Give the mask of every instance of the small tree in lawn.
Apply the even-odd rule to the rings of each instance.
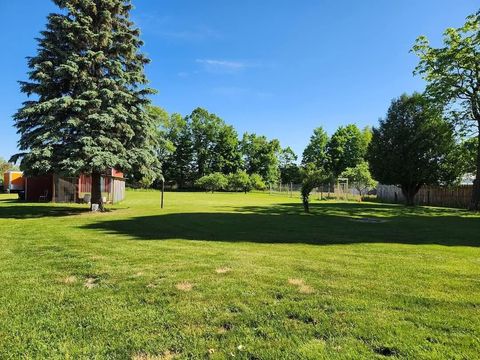
[[[228,188],[233,191],[242,191],[246,193],[252,189],[252,185],[251,183],[250,176],[244,171],[240,171],[240,170],[235,173],[232,173],[228,175]]]
[[[429,185],[454,182],[458,176],[458,172],[450,171],[446,174],[443,170],[449,154],[456,147],[452,126],[443,119],[442,110],[437,107],[432,106],[426,98],[420,94],[416,93],[411,96],[403,95],[399,98],[392,101],[386,118],[380,121],[379,127],[373,129],[373,137],[368,150],[368,157],[373,177],[383,184],[399,185],[406,200],[406,205],[414,205],[414,197],[423,185]]]
[[[343,178],[347,178],[350,184],[359,192],[360,196],[366,195],[367,191],[376,185],[376,181],[372,177],[370,172],[368,163],[364,161],[352,168],[347,168],[340,176]]]
[[[301,169],[302,182],[301,193],[303,206],[306,213],[309,213],[309,199],[311,191],[315,188],[320,186],[325,182],[331,180],[331,176],[323,169],[317,169],[313,163],[310,163]]]
[[[444,47],[434,48],[430,46],[428,39],[424,36],[419,37],[412,50],[420,57],[420,62],[415,72],[422,75],[427,82],[426,94],[434,101],[447,106],[449,119],[456,125],[461,125],[462,129],[472,130],[477,137],[476,164],[474,185],[470,205],[470,210],[480,210],[480,64],[480,11],[468,17],[465,24],[459,28],[448,28],[444,34]]]
[[[250,175],[250,182],[252,189],[258,190],[261,191],[266,189],[266,184],[263,179],[262,176],[256,173]]]
[[[92,178],[91,204],[97,204],[102,211],[101,177],[108,169],[115,168],[126,172],[139,173],[151,180],[159,173],[158,159],[155,155],[155,125],[145,110],[150,101],[146,97],[154,91],[146,87],[147,80],[144,74],[144,66],[150,61],[138,51],[143,44],[139,37],[140,32],[128,18],[132,7],[130,0],[53,0],[62,11],[49,15],[46,29],[41,33],[37,55],[28,60],[30,82],[21,82],[21,90],[29,96],[34,95],[15,115],[16,126],[20,134],[19,147],[22,152],[14,156],[12,160],[21,159],[21,167],[27,175],[56,173],[67,176],[77,176],[82,173],[90,173]]]
[[[216,172],[202,177],[195,182],[196,186],[206,190],[207,191],[211,191],[212,193],[215,191],[219,190],[226,189],[228,185],[228,181],[226,176],[221,173]]]

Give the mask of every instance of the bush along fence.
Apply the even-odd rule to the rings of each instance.
[[[470,185],[463,185],[459,186],[446,187],[436,186],[426,186],[421,188],[415,198],[415,204],[418,205],[433,206],[459,208],[468,208],[470,201],[473,187]],[[399,187],[392,185],[378,185],[377,190],[377,197],[380,201],[392,203],[403,203],[405,200],[401,190]]]

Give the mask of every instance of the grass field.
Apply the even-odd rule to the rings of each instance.
[[[311,215],[302,214],[298,199],[260,194],[167,193],[165,210],[159,208],[159,192],[128,192],[126,201],[104,214],[90,214],[80,205],[23,204],[6,195],[0,195],[0,358],[78,359],[82,358],[137,359],[327,359],[392,358],[429,359],[476,359],[480,352],[480,218],[458,210],[431,208],[408,209],[400,206],[364,203],[314,202]]]

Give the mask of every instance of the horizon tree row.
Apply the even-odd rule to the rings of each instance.
[[[150,106],[147,111],[157,127],[157,136],[159,140],[157,147],[157,153],[162,162],[162,173],[167,182],[174,183],[181,189],[194,187],[197,181],[206,176],[217,173],[225,175],[234,174],[240,171],[244,171],[250,176],[257,173],[267,185],[277,183],[281,180],[289,180],[295,176],[296,163],[297,157],[291,148],[282,149],[280,143],[277,139],[270,140],[265,137],[252,133],[245,133],[241,139],[233,126],[227,124],[219,117],[201,108],[197,108],[189,115],[184,117],[176,113],[169,115],[164,109],[154,106]],[[136,179],[139,183],[147,186],[151,183],[150,179]]]

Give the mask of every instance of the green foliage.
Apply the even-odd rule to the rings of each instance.
[[[278,157],[279,161],[279,165],[281,180],[281,182],[285,184],[292,183],[298,183],[300,180],[300,170],[296,162],[297,162],[298,157],[290,147],[281,150]]]
[[[224,174],[217,172],[211,174],[203,176],[195,182],[195,185],[207,191],[211,191],[213,193],[214,191],[226,189],[228,185],[228,179]]]
[[[419,36],[412,50],[419,56],[420,60],[415,72],[421,75],[427,82],[426,94],[434,101],[446,107],[449,120],[457,126],[463,132],[473,131],[480,140],[480,72],[479,68],[480,60],[480,11],[466,18],[465,24],[459,28],[449,28],[445,31],[443,41],[445,46],[438,48],[431,47],[428,39],[424,36]],[[478,141],[475,165],[476,179],[474,183],[470,208],[474,210],[480,210],[480,141]]]
[[[479,146],[479,138],[470,138],[472,139],[465,140],[460,143],[459,148],[460,148],[456,157],[458,161],[460,158],[464,165],[464,173],[468,173],[472,174],[475,173],[477,164],[477,153]]]
[[[19,167],[12,163],[7,161],[1,157],[0,158],[0,181],[3,181],[3,174],[7,171],[11,171],[9,170],[15,171],[19,170]]]
[[[443,119],[441,109],[432,106],[424,96],[416,93],[411,96],[405,95],[393,100],[388,112],[386,119],[381,120],[379,127],[373,129],[373,136],[368,155],[371,170],[374,178],[384,184],[400,185],[408,205],[413,205],[414,196],[423,185],[431,185],[441,183],[453,183],[460,174],[456,171],[447,173],[441,172],[448,159],[448,155],[455,147],[453,128]]]
[[[348,179],[350,185],[354,186],[361,196],[365,195],[368,190],[372,188],[376,185],[376,181],[372,177],[369,168],[369,164],[365,161],[363,161],[352,168],[348,168],[341,173],[340,177]]]
[[[128,0],[93,1],[87,0],[55,0],[61,12],[48,15],[47,28],[40,35],[37,55],[28,59],[30,81],[21,83],[21,90],[28,95],[35,95],[15,114],[15,124],[21,136],[19,142],[20,153],[14,156],[12,160],[21,159],[21,167],[28,175],[43,174],[52,172],[71,176],[89,172],[97,178],[107,169],[116,168],[125,172],[137,173],[152,178],[159,172],[159,161],[154,151],[156,143],[155,126],[145,110],[149,103],[147,96],[154,92],[147,85],[143,67],[150,61],[138,50],[143,44],[139,37],[140,33],[129,18],[132,5]],[[93,182],[92,203],[101,203],[100,183]]]
[[[327,150],[328,138],[327,134],[322,127],[317,127],[319,128],[314,129],[314,132],[310,139],[310,141],[303,153],[302,160],[302,165],[305,166],[310,163],[314,164],[317,169],[325,168],[328,162]]]
[[[443,40],[444,46],[440,48],[431,47],[428,40],[424,35],[418,38],[412,50],[419,56],[420,60],[415,72],[423,77],[427,82],[427,95],[444,106],[451,105],[450,110],[451,119],[466,122],[473,122],[474,126],[480,119],[480,109],[479,105],[480,93],[480,73],[477,68],[480,61],[480,12],[468,17],[465,24],[459,28],[449,28],[445,31]]]
[[[162,108],[155,106],[148,107],[148,113],[153,120],[157,128],[157,136],[158,144],[156,149],[158,158],[162,160],[162,174],[167,181],[174,181],[178,184],[183,184],[191,177],[191,163],[193,156],[193,151],[191,143],[191,135],[186,120],[180,114],[174,113],[170,115]]]
[[[366,155],[367,145],[367,133],[362,133],[356,125],[351,124],[344,127],[340,126],[330,139],[327,145],[328,167],[334,176],[337,177],[347,168],[355,166],[363,161]]]
[[[309,197],[311,192],[314,188],[318,187],[326,182],[331,181],[332,177],[331,174],[327,173],[323,168],[317,169],[312,162],[301,169],[302,182],[301,193],[303,206],[306,213],[310,213],[309,204]]]
[[[6,161],[6,160],[1,157],[0,158],[0,185],[3,185],[4,177],[4,173],[11,170],[18,170],[18,167],[17,167],[11,163]]]
[[[250,175],[250,182],[252,189],[259,190],[264,190],[266,189],[266,185],[261,175],[254,173]]]
[[[250,174],[259,174],[268,184],[277,183],[280,178],[279,162],[278,157],[281,150],[279,141],[276,139],[270,141],[264,136],[258,136],[254,134],[245,133],[241,142],[241,150],[244,158],[245,170]]]
[[[232,191],[242,191],[246,193],[252,189],[252,185],[251,180],[249,176],[245,171],[240,170],[235,173],[232,173],[228,175],[228,189]]]
[[[235,172],[241,165],[241,156],[239,150],[238,136],[233,127],[225,124],[223,120],[203,109],[197,108],[187,117],[187,121],[190,122],[192,131],[192,141],[194,164],[197,178],[215,172],[221,172],[226,174],[231,172]]]

